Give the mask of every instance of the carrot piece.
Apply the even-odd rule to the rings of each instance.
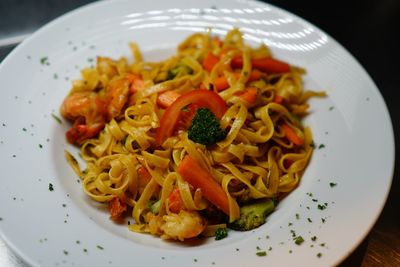
[[[285,135],[288,139],[290,141],[296,145],[302,145],[304,141],[303,139],[299,137],[296,133],[288,124],[285,123],[281,125],[281,126],[285,134]]]
[[[246,91],[239,95],[238,96],[243,100],[250,104],[254,104],[256,102],[257,98],[257,89],[253,87],[250,87],[246,89]]]
[[[282,73],[289,72],[290,70],[290,65],[285,62],[276,59],[270,58],[263,58],[259,59],[252,59],[251,62],[253,67],[257,69],[259,69],[268,73]]]
[[[253,68],[258,69],[264,72],[269,73],[282,73],[289,72],[290,70],[290,66],[288,63],[272,58],[267,57],[265,58],[255,59],[251,59],[251,63]],[[241,56],[236,56],[238,57],[234,57],[231,61],[231,67],[234,68],[242,68],[243,66],[243,60]]]
[[[151,180],[152,176],[151,175],[145,167],[142,166],[137,169],[138,179],[138,190],[139,194],[141,194],[147,185]]]
[[[215,88],[218,92],[226,89],[230,86],[229,85],[228,81],[225,76],[219,76],[221,77],[217,77],[214,81],[214,84]],[[253,70],[250,74],[248,79],[247,82],[255,81],[260,79],[261,77],[261,72],[257,71],[258,70]],[[238,72],[234,72],[233,75],[237,78],[235,79],[239,79],[240,75],[240,73]]]
[[[221,91],[228,88],[229,86],[229,84],[225,76],[219,76],[221,77],[217,77],[214,81],[214,84],[216,91]]]
[[[180,191],[179,188],[175,188],[171,193],[168,198],[169,200],[169,210],[173,212],[174,213],[178,213],[185,208],[183,201],[180,195]]]
[[[256,81],[261,79],[261,72],[257,70],[252,70],[252,72],[251,72],[249,77],[247,81],[248,82]]]
[[[201,167],[191,156],[187,155],[181,162],[176,171],[183,177],[183,179],[196,188],[200,188],[203,195],[208,200],[218,208],[228,215],[229,215],[229,203],[228,198],[221,186],[217,183],[209,172]]]
[[[202,64],[203,64],[204,69],[210,72],[213,68],[218,62],[219,61],[219,57],[215,56],[212,52],[208,52],[205,58],[204,59]]]
[[[120,219],[123,213],[127,210],[127,206],[124,200],[121,198],[117,196],[116,195],[109,203],[109,211],[111,215],[111,219],[115,221]]]
[[[129,79],[130,85],[129,92],[132,94],[136,93],[136,92],[141,90],[145,87],[143,79],[139,76],[134,74],[128,74],[127,77],[128,81]]]
[[[283,100],[283,97],[279,95],[275,95],[273,101],[273,102],[278,104],[282,104]]]
[[[142,167],[139,167],[137,171],[138,177],[139,187],[145,187],[150,181],[152,177],[151,175],[145,167],[141,166]]]
[[[175,100],[181,96],[180,94],[174,91],[166,91],[161,93],[160,93],[157,98],[157,103],[159,107],[165,108],[169,107]]]

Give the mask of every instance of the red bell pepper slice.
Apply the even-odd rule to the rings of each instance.
[[[156,142],[160,145],[169,137],[173,135],[175,129],[181,114],[182,109],[190,104],[195,104],[199,108],[206,108],[213,112],[215,116],[219,119],[223,116],[227,109],[225,102],[218,94],[212,91],[206,90],[197,89],[189,92],[181,96],[168,107],[165,111],[160,121],[160,126],[157,130],[156,137]]]

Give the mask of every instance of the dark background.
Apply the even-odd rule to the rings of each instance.
[[[392,120],[396,141],[400,136],[400,103],[398,99],[399,94],[400,58],[400,0],[332,1],[280,1],[270,0],[264,1],[287,10],[307,20],[320,28],[330,35],[345,47],[364,67],[377,85],[387,104]],[[399,159],[396,160],[393,182],[389,197],[381,216],[368,236],[357,249],[341,266],[400,266],[400,223],[396,216],[400,206],[400,180]],[[94,1],[86,0],[0,0],[0,44],[2,39],[33,32],[45,23],[68,11]],[[14,48],[16,44],[0,46],[0,61]],[[396,152],[400,151],[400,145],[396,142]],[[372,120],[370,127],[374,127]]]

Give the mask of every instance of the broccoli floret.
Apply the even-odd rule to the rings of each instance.
[[[227,135],[226,131],[222,130],[219,122],[213,113],[209,110],[205,108],[201,108],[197,110],[197,111],[193,119],[188,131],[188,135],[189,139],[195,142],[208,146],[214,145],[216,143],[224,139]]]
[[[227,237],[228,233],[228,229],[225,227],[220,227],[222,228],[218,228],[215,232],[215,240],[220,240],[226,237]]]
[[[275,207],[274,201],[270,199],[266,201],[257,201],[257,202],[245,205],[240,208],[240,218],[233,222],[227,225],[229,228],[240,231],[248,231],[258,227],[265,223],[265,218],[266,220],[267,215],[273,211]]]

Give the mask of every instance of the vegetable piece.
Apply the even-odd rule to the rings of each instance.
[[[168,90],[170,91],[166,91],[159,94],[157,98],[157,103],[159,107],[165,108],[169,107],[173,102],[181,96],[182,95],[174,91]]]
[[[170,106],[166,109],[160,121],[160,126],[157,130],[156,137],[156,142],[161,145],[165,140],[173,134],[181,113],[182,109],[190,104],[196,104],[199,108],[203,107],[207,108],[212,111],[217,118],[220,119],[226,111],[227,107],[223,99],[216,93],[212,91],[206,90],[202,90],[198,89],[189,92],[181,96]]]
[[[275,95],[273,101],[273,102],[278,104],[282,104],[283,100],[283,97],[279,95]]]
[[[213,85],[214,83],[215,88],[217,91],[221,91],[228,88],[229,86],[228,80],[227,80],[225,76],[220,76],[215,79]]]
[[[219,57],[215,56],[212,52],[208,52],[202,63],[204,69],[210,72],[213,68],[218,62],[219,61]]]
[[[296,145],[302,145],[304,141],[301,137],[299,137],[296,133],[288,124],[284,123],[281,126],[285,134],[285,135],[288,139],[290,141]]]
[[[247,88],[246,91],[239,95],[240,98],[250,104],[254,104],[256,102],[257,98],[257,88],[251,87],[249,88]]]
[[[177,75],[181,74],[182,75],[192,74],[193,72],[193,70],[189,67],[188,66],[181,63],[178,63],[175,67],[169,70],[167,76],[167,80],[169,80],[174,79]]]
[[[220,128],[220,124],[213,113],[209,110],[205,108],[201,108],[197,110],[197,111],[188,130],[188,135],[189,139],[195,142],[208,146],[214,145],[216,143],[226,138],[227,132]]]
[[[161,206],[161,199],[157,200],[159,201],[153,201],[149,202],[148,207],[151,213],[152,212],[154,214],[158,214],[160,212]]]
[[[168,198],[169,200],[169,210],[174,213],[178,213],[185,208],[184,204],[180,195],[180,191],[179,188],[175,188],[171,193]]]
[[[282,73],[289,72],[290,70],[290,65],[287,63],[273,58],[267,57],[265,58],[255,59],[251,59],[251,64],[253,68],[258,69],[264,72],[269,73]],[[242,68],[243,66],[243,59],[241,56],[237,56],[232,59],[231,64],[232,68]]]
[[[127,206],[124,200],[121,198],[117,196],[116,195],[109,203],[109,211],[111,215],[111,219],[115,221],[120,219],[123,214],[127,209]]]
[[[218,228],[215,232],[215,240],[220,240],[228,236],[228,229],[225,227],[220,227],[222,228]]]
[[[141,166],[142,167],[139,167],[137,171],[138,177],[139,190],[140,189],[144,189],[145,187],[150,181],[152,177],[151,175],[145,167]]]
[[[228,80],[227,80],[225,76],[219,76],[221,77],[217,77],[214,81],[214,85],[217,91],[221,91],[228,88],[229,86]],[[258,70],[253,70],[250,74],[248,79],[247,82],[250,82],[259,80],[261,77],[261,72],[257,71]],[[234,73],[233,73],[237,80],[240,76],[240,73],[236,72]]]
[[[240,218],[233,222],[228,224],[229,228],[240,231],[248,231],[256,228],[260,226],[265,223],[265,218],[266,220],[267,215],[273,211],[275,207],[273,200],[269,199],[265,201],[259,201],[249,204],[245,205],[240,208]]]
[[[181,162],[178,167],[177,171],[183,178],[183,179],[196,188],[200,188],[203,195],[209,201],[218,208],[222,210],[225,214],[229,215],[229,203],[228,198],[226,194],[222,188],[215,180],[209,172],[201,167],[191,156],[187,155]]]
[[[131,94],[136,93],[136,92],[141,90],[144,89],[145,85],[143,80],[140,76],[133,74],[128,74],[127,77],[130,83],[129,91]]]

